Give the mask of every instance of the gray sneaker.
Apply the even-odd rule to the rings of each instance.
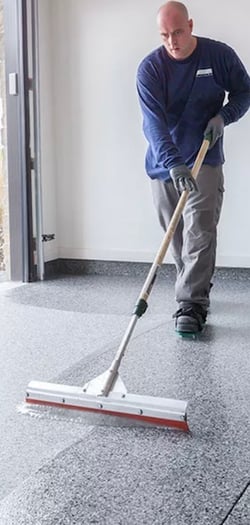
[[[201,332],[205,324],[206,320],[207,312],[201,305],[192,303],[184,306],[177,310],[177,311],[173,316],[175,319],[175,328],[176,332],[185,337],[196,335],[197,333]]]

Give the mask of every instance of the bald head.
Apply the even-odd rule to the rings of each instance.
[[[157,18],[157,19],[167,17],[175,12],[181,15],[188,20],[189,17],[187,8],[186,7],[183,3],[176,1],[169,1],[160,7],[158,11]]]
[[[187,9],[183,3],[175,1],[170,1],[160,7],[157,14],[157,22],[164,45],[169,55],[178,60],[187,58],[194,50],[196,46],[197,40],[193,35],[192,37],[193,21],[189,17]]]

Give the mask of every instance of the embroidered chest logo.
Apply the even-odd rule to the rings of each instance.
[[[212,68],[203,68],[205,69],[201,69],[197,70],[196,75],[196,77],[206,77],[213,76],[213,72]]]

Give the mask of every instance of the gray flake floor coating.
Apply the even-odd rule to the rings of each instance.
[[[121,374],[129,392],[189,400],[189,414],[190,434],[135,424],[128,420],[39,407],[26,407],[23,401],[26,385],[33,379],[80,385],[105,370],[109,365],[125,330],[142,284],[140,277],[99,276],[67,277],[7,289],[0,283],[1,392],[0,461],[0,525],[52,525],[57,524],[144,525],[250,525],[249,459],[250,453],[249,321],[250,280],[236,273],[233,279],[228,275],[217,277],[211,295],[211,307],[206,330],[197,341],[183,341],[175,336],[171,316],[175,308],[173,279],[161,274],[156,282],[150,298],[148,311],[138,323],[121,367]]]

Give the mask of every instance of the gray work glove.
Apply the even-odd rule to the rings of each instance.
[[[204,132],[204,137],[209,136],[210,142],[209,149],[213,148],[213,147],[218,139],[223,135],[224,127],[224,121],[221,115],[217,114],[219,115],[217,115],[211,119],[210,119]]]
[[[194,190],[197,191],[197,185],[195,179],[194,179],[190,170],[185,164],[171,168],[170,171],[170,176],[173,182],[174,186],[177,191],[179,195],[185,190],[192,191]]]

